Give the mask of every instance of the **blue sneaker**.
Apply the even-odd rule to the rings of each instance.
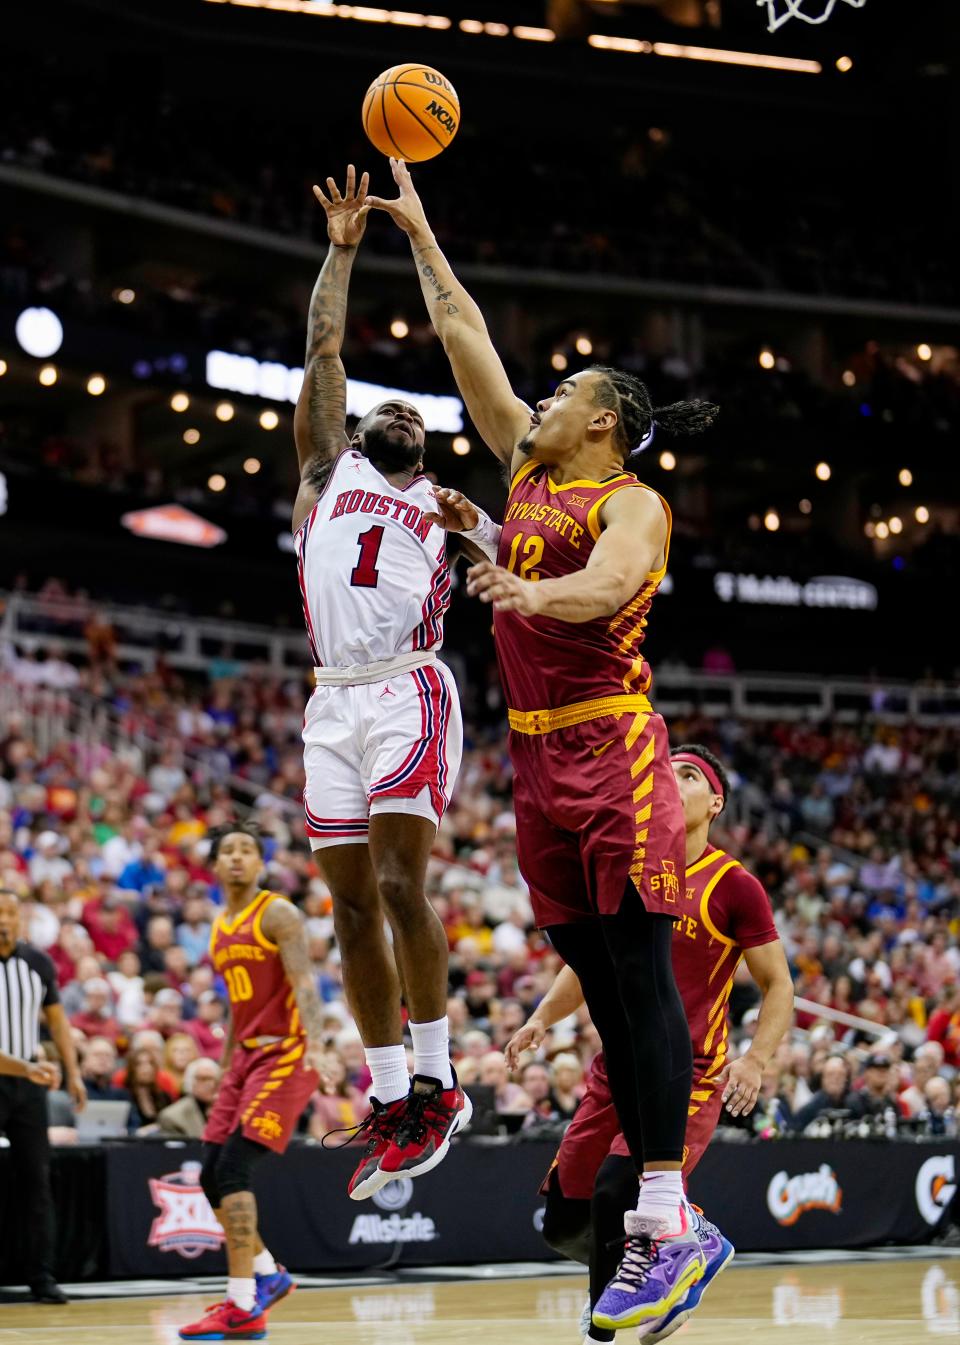
[[[644,1345],[656,1345],[665,1340],[681,1327],[695,1311],[708,1287],[733,1259],[735,1252],[734,1246],[720,1231],[695,1208],[694,1215],[702,1248],[707,1258],[707,1268],[703,1276],[689,1291],[685,1299],[674,1307],[654,1330],[642,1336]]]
[[[256,1309],[258,1313],[266,1312],[294,1290],[297,1285],[285,1268],[278,1265],[275,1273],[266,1275],[255,1274]]]
[[[593,1325],[613,1331],[628,1327],[642,1327],[648,1331],[667,1317],[705,1273],[707,1261],[695,1227],[693,1214],[685,1200],[679,1207],[681,1227],[677,1233],[669,1233],[666,1220],[630,1211],[624,1215],[624,1226],[627,1237],[626,1249],[618,1271],[601,1296],[593,1311]]]

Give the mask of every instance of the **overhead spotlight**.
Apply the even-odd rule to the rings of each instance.
[[[774,354],[771,350],[764,348],[760,352],[757,358],[761,368],[768,371],[773,369],[776,364],[776,358]]]
[[[106,389],[106,380],[100,375],[96,374],[91,376],[86,385],[86,389],[89,394],[93,396],[101,396]]]
[[[459,456],[466,456],[471,450],[471,445],[469,439],[461,434],[453,438],[452,445],[453,452]]]
[[[222,422],[229,422],[234,418],[235,412],[234,406],[228,402],[221,402],[216,406],[215,413],[217,419]]]
[[[183,392],[177,392],[170,398],[170,406],[173,411],[179,413],[185,412],[189,408],[190,402],[189,396]]]
[[[763,520],[764,526],[768,531],[773,532],[777,531],[780,526],[780,518],[777,512],[771,509],[766,512]]]
[[[919,343],[916,348],[917,357],[922,361],[926,362],[931,360],[933,352],[931,346],[926,343]]]
[[[259,423],[262,428],[266,430],[272,430],[278,427],[279,421],[279,416],[273,409],[265,409],[261,414],[259,418]]]
[[[897,535],[901,533],[903,529],[902,519],[898,516],[893,516],[888,521],[888,527],[891,534]]]
[[[842,380],[845,387],[853,387],[856,383],[856,376],[853,370],[847,369],[843,371]]]
[[[566,355],[560,351],[555,351],[551,358],[551,366],[555,371],[562,372],[568,368],[568,361]]]
[[[207,486],[213,492],[222,492],[225,488],[227,483],[225,478],[222,474],[216,473],[208,477]]]
[[[875,536],[876,526],[872,521],[868,521],[865,525],[864,530],[866,536],[871,539]]]
[[[49,387],[54,385],[58,379],[58,371],[56,367],[51,365],[46,365],[40,369],[38,376],[39,381],[42,386]]]
[[[200,431],[195,428],[190,428],[185,430],[182,437],[184,442],[189,445],[194,445],[200,441]]]
[[[841,73],[846,73],[853,68],[853,61],[849,56],[843,55],[835,61],[836,69]]]
[[[676,458],[673,452],[669,450],[664,450],[659,457],[659,464],[662,469],[667,471],[671,471],[675,469],[677,462]]]
[[[928,508],[926,506],[920,505],[915,509],[914,516],[917,522],[921,524],[926,524],[929,520],[930,516]]]
[[[400,341],[409,335],[409,327],[406,321],[401,318],[396,318],[391,322],[390,329],[391,336]]]
[[[4,376],[8,370],[8,366],[6,361],[0,358],[0,377]]]
[[[130,305],[136,300],[136,292],[132,288],[126,287],[113,290],[113,296],[114,300],[124,305]]]
[[[832,470],[829,464],[825,461],[821,461],[816,465],[815,474],[818,480],[825,482],[831,478]]]
[[[802,514],[807,515],[811,514],[812,510],[812,503],[809,499],[805,498],[800,500],[799,505],[799,509]]]
[[[244,472],[249,475],[256,475],[261,469],[261,461],[255,457],[250,457],[244,460],[243,467]]]
[[[29,354],[39,359],[52,357],[60,348],[63,341],[63,327],[61,321],[53,311],[45,307],[30,307],[20,313],[15,324],[15,332],[18,343]]]
[[[585,335],[581,335],[576,338],[575,347],[578,353],[583,356],[587,356],[592,353],[593,347],[591,339]]]
[[[875,535],[877,539],[884,540],[888,538],[889,534],[889,530],[888,526],[885,522],[881,521],[875,525]]]
[[[908,488],[913,482],[913,472],[908,468],[901,468],[898,474],[898,478],[901,485]]]

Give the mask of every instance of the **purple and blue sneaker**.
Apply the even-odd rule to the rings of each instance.
[[[607,1330],[658,1325],[680,1303],[705,1272],[707,1261],[689,1206],[685,1202],[679,1207],[681,1227],[677,1233],[670,1233],[668,1220],[631,1211],[624,1214],[624,1226],[627,1237],[625,1252],[618,1271],[601,1296],[593,1311],[593,1325]]]
[[[730,1262],[735,1254],[735,1248],[716,1226],[706,1219],[699,1210],[693,1207],[694,1219],[699,1239],[707,1261],[707,1267],[703,1276],[689,1291],[685,1299],[676,1305],[654,1329],[643,1336],[644,1345],[658,1345],[681,1327],[695,1311],[708,1287]]]
[[[257,1314],[265,1312],[293,1291],[296,1286],[294,1280],[283,1266],[278,1265],[275,1273],[265,1275],[255,1274],[256,1310]]]

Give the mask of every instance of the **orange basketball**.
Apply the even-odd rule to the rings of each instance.
[[[460,111],[459,99],[452,85],[440,72],[428,66],[413,64],[401,64],[384,71],[370,86],[364,98],[362,110],[363,127],[372,144],[385,155],[411,162],[420,162],[436,156],[451,143],[459,127]]]

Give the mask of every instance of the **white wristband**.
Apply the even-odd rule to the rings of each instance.
[[[485,553],[492,562],[496,563],[502,529],[484,512],[478,509],[478,524],[473,529],[463,530],[461,534],[463,538],[470,541]]]

